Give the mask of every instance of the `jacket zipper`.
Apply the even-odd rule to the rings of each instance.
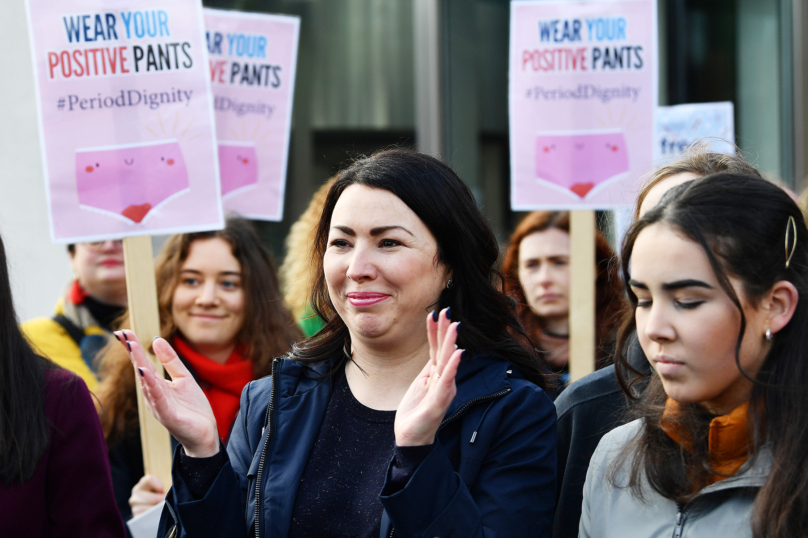
[[[509,387],[497,393],[491,394],[473,399],[466,403],[451,416],[443,420],[440,424],[438,430],[444,426],[447,423],[457,418],[470,406],[480,402],[497,398],[509,393],[513,390]],[[391,530],[387,538],[393,538],[395,533],[395,529],[391,527]]]
[[[686,514],[689,508],[689,505],[679,505],[678,508],[677,515],[676,524],[674,529],[673,538],[681,538],[686,517]]]
[[[439,430],[447,423],[457,418],[470,406],[480,402],[497,398],[509,393],[513,390],[509,387],[499,392],[472,399],[465,404],[452,415],[441,422],[438,429]]]
[[[261,506],[260,501],[261,483],[263,475],[263,469],[265,464],[266,456],[272,433],[272,424],[275,396],[277,388],[278,382],[276,375],[276,366],[278,362],[278,358],[274,358],[272,363],[271,374],[272,384],[269,404],[268,404],[266,425],[267,431],[266,441],[262,450],[256,477],[255,496],[255,537],[260,538],[260,516]]]

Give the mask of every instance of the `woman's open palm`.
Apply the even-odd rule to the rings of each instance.
[[[398,407],[395,420],[395,437],[397,446],[415,446],[432,444],[438,429],[456,393],[455,376],[463,351],[456,348],[457,333],[459,324],[450,322],[447,309],[440,313],[436,321],[431,313],[427,318],[427,329],[430,348],[430,359],[408,389]]]
[[[155,354],[171,377],[170,381],[159,375],[133,332],[128,330],[115,332],[117,338],[127,347],[130,359],[138,371],[146,405],[155,417],[183,446],[186,453],[192,457],[208,457],[216,454],[219,450],[218,432],[214,415],[207,398],[188,370],[168,343],[162,338],[155,339],[152,345]]]

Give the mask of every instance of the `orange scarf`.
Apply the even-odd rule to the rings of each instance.
[[[237,348],[233,351],[224,364],[220,364],[208,358],[197,351],[183,339],[177,336],[172,341],[178,354],[190,364],[212,408],[217,424],[219,435],[222,440],[226,440],[239,409],[241,393],[245,385],[254,379],[253,365],[251,361],[244,357]]]
[[[708,485],[722,480],[737,473],[743,464],[747,461],[749,456],[747,419],[749,406],[747,401],[726,415],[716,417],[710,422],[708,444],[711,466],[717,472],[711,478]],[[678,417],[680,408],[678,402],[668,398],[666,402],[664,413],[659,425],[668,436],[687,451],[692,451],[692,444],[690,440],[682,438]]]

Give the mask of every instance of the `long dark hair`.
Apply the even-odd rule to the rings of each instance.
[[[0,238],[0,478],[7,484],[26,481],[32,476],[49,440],[49,426],[44,413],[44,369],[50,366],[47,361],[35,354],[20,331],[13,304],[6,255],[2,240]]]
[[[171,339],[180,332],[171,314],[173,297],[180,279],[180,268],[187,258],[193,241],[215,238],[224,239],[230,246],[234,257],[239,261],[245,298],[244,324],[237,336],[237,341],[245,350],[244,355],[252,361],[255,379],[271,374],[271,359],[286,354],[294,341],[301,339],[302,335],[291,314],[283,304],[276,272],[268,251],[262,244],[250,222],[242,218],[228,217],[223,230],[173,235],[169,238],[157,258],[155,267],[162,338]],[[134,371],[123,347],[114,338],[102,351],[99,361],[102,382],[98,389],[100,407],[104,410],[100,417],[103,430],[110,447],[136,429],[138,417]],[[130,327],[127,316],[118,325],[122,328]]]
[[[808,356],[808,232],[798,206],[782,189],[760,178],[722,173],[685,183],[666,193],[660,204],[634,223],[624,240],[622,270],[626,283],[630,277],[630,260],[635,241],[642,230],[655,223],[667,224],[703,248],[722,288],[737,307],[741,319],[735,347],[736,364],[740,371],[739,352],[746,325],[740,299],[729,281],[730,276],[741,279],[744,298],[754,307],[777,281],[789,281],[798,289],[800,299],[790,322],[776,334],[770,350],[755,378],[749,402],[750,458],[756,458],[764,444],[771,449],[773,460],[771,473],[756,498],[753,521],[754,536],[775,538],[808,535],[808,468],[805,449],[808,444]],[[614,483],[619,466],[628,463],[630,467],[629,485],[636,495],[642,496],[642,474],[646,476],[652,488],[667,498],[682,502],[706,484],[709,476],[716,474],[710,464],[707,435],[712,416],[697,404],[680,405],[680,427],[684,435],[693,441],[692,451],[686,451],[668,437],[659,425],[666,398],[659,379],[654,375],[634,412],[644,421],[643,433],[621,453],[611,477]],[[632,369],[623,354],[629,336],[636,329],[633,315],[620,331],[616,361],[618,380],[631,377]],[[796,230],[796,245],[787,248],[793,255],[787,267],[784,240],[792,217]],[[628,286],[630,303],[636,308],[637,298]]]
[[[316,268],[311,300],[314,310],[325,322],[324,328],[312,338],[303,342],[293,352],[294,359],[302,361],[319,361],[336,359],[335,371],[346,359],[342,351],[349,339],[349,331],[330,301],[323,270],[323,257],[326,249],[332,214],[337,201],[347,187],[357,185],[389,191],[403,201],[424,223],[437,240],[437,262],[441,262],[452,271],[453,286],[442,291],[435,309],[451,307],[452,320],[462,322],[457,344],[472,355],[483,352],[492,352],[513,363],[529,380],[544,388],[544,380],[535,357],[515,313],[515,302],[506,295],[502,278],[495,268],[499,255],[497,241],[468,188],[450,167],[432,156],[405,150],[386,150],[357,161],[341,172],[329,191],[317,230],[312,263]]]

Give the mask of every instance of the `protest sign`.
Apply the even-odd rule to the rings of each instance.
[[[657,35],[656,2],[652,0],[601,0],[584,2],[542,1],[513,1],[511,9],[510,76],[509,99],[511,158],[511,208],[520,211],[546,208],[561,209],[604,209],[631,202],[638,180],[652,165],[654,111],[657,103]]]
[[[665,165],[665,161],[678,157],[695,142],[706,144],[709,150],[719,153],[733,154],[735,150],[734,117],[734,108],[732,102],[718,102],[716,103],[684,104],[657,108],[654,142],[654,168]],[[615,210],[614,219],[614,229],[616,244],[620,244],[633,220],[633,207],[626,206]]]
[[[216,120],[222,195],[225,209],[253,219],[278,221],[282,219],[299,30],[299,19],[295,17],[204,9],[204,15]]]
[[[595,219],[593,210],[618,207],[632,202],[639,178],[652,167],[654,116],[657,100],[657,25],[655,0],[594,0],[585,2],[532,0],[512,2],[509,71],[509,105],[511,161],[511,206],[513,210],[570,209],[570,359],[570,376],[573,381],[594,370],[595,346]]]
[[[45,0],[27,0],[41,140],[53,242],[63,243],[212,229],[223,227],[212,104],[206,58],[201,7],[198,0],[179,0],[169,3],[146,0],[72,0],[55,3]]]
[[[708,144],[711,151],[731,154],[735,152],[734,113],[732,101],[712,103],[686,104],[657,108],[654,149],[654,161],[659,161],[681,155],[689,147],[699,139]]]
[[[207,67],[201,4],[196,0],[177,0],[167,5],[147,0],[70,0],[59,3],[57,11],[48,0],[27,0],[41,141],[53,242],[66,243],[123,238],[129,315],[132,329],[142,342],[149,342],[160,330],[150,235],[222,228],[223,224],[212,102]],[[145,472],[157,476],[167,487],[171,482],[171,453],[168,433],[146,409],[142,392],[137,384],[140,432]],[[158,372],[163,372],[160,363],[151,357]]]

